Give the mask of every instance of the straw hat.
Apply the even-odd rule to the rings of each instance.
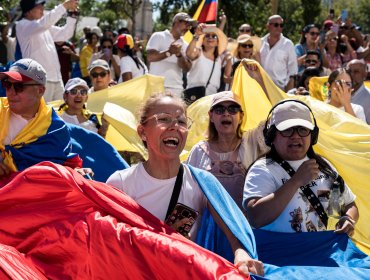
[[[251,41],[253,44],[253,53],[255,53],[260,50],[261,46],[261,38],[256,36],[251,36],[247,34],[241,34],[237,39],[235,43],[233,52],[232,52],[236,57],[238,53],[238,45],[241,44]]]
[[[224,34],[222,30],[218,28],[214,25],[209,25],[202,31],[205,33],[200,36],[196,46],[200,49],[203,43],[204,37],[206,33],[213,33],[217,35],[218,39],[218,53],[221,54],[226,50],[228,42],[227,36]]]

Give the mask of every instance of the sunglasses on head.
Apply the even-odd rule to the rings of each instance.
[[[243,48],[253,48],[254,45],[252,44],[241,44],[239,45]]]
[[[13,83],[6,79],[1,81],[1,85],[7,90],[9,90],[13,87],[15,92],[18,93],[23,92],[25,87],[30,86],[39,86],[42,84],[34,83],[28,84],[16,82],[17,83]]]
[[[216,39],[219,37],[215,34],[205,34],[205,38],[208,39]]]
[[[217,105],[212,108],[211,112],[213,112],[218,115],[223,115],[227,110],[229,114],[234,115],[241,111],[241,107],[238,105],[231,105],[227,107],[222,105]]]
[[[269,25],[271,25],[275,27],[276,29],[278,27],[283,28],[284,26],[284,24],[282,23],[269,23]]]
[[[247,32],[245,33],[251,32],[251,29],[243,28],[245,29],[242,28],[238,30],[240,31],[238,32]]]
[[[310,32],[308,33],[312,36],[316,36],[314,35],[318,36],[321,34],[318,32]]]
[[[101,72],[95,72],[91,73],[91,75],[93,78],[97,78],[99,75],[102,79],[103,78],[107,75],[107,72],[103,71]]]
[[[72,89],[69,91],[67,91],[68,94],[72,96],[74,96],[78,94],[79,92],[81,96],[86,96],[88,94],[88,90],[86,89]]]

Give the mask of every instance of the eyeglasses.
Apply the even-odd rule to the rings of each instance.
[[[240,44],[240,47],[245,48],[253,48],[254,45],[252,44]]]
[[[104,45],[103,44],[102,49],[107,49],[105,48],[111,49],[113,47],[109,45],[110,46],[106,46]]]
[[[151,116],[145,119],[142,123],[143,124],[152,119],[155,119],[158,125],[163,125],[168,127],[172,126],[174,122],[177,123],[180,128],[186,129],[190,129],[192,125],[193,122],[189,117],[183,116],[176,118],[169,114],[165,113],[159,113]]]
[[[233,115],[237,114],[237,113],[242,111],[240,106],[236,105],[231,105],[227,107],[225,106],[219,105],[215,105],[211,110],[211,112],[213,112],[218,115],[223,115],[226,111],[227,110],[229,114]]]
[[[84,89],[72,89],[69,91],[66,92],[72,96],[74,96],[78,94],[79,92],[81,96],[86,96],[88,94],[88,90]]]
[[[102,79],[103,78],[107,75],[107,72],[103,71],[101,72],[97,73],[99,72],[94,72],[90,74],[92,77],[93,78],[97,78],[99,75]]]
[[[304,137],[308,136],[311,132],[311,130],[305,127],[299,126],[295,126],[297,127],[292,127],[282,131],[279,131],[280,134],[284,137],[289,137],[293,136],[294,132],[296,131],[300,137]]]
[[[341,85],[345,84],[347,86],[350,88],[352,87],[352,82],[347,81],[343,80],[335,80],[335,82]]]
[[[284,26],[284,24],[282,23],[269,23],[269,25],[271,25],[275,27],[276,29],[278,27],[283,28]]]
[[[19,93],[23,92],[25,87],[30,86],[41,86],[41,84],[35,83],[30,84],[20,83],[13,83],[6,79],[1,81],[2,86],[7,90],[9,90],[13,87],[15,92],[18,93]]]
[[[219,37],[215,34],[205,34],[205,38],[208,39],[216,39]]]
[[[321,34],[318,32],[310,32],[308,33],[312,36],[318,36]]]
[[[251,29],[248,29],[244,28],[246,29],[241,28],[240,30],[239,28],[239,32],[243,32],[247,33],[251,32]]]
[[[306,64],[313,65],[319,63],[317,62],[319,61],[315,60],[306,59],[305,62]]]

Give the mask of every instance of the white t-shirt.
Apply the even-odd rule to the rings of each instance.
[[[138,58],[142,65],[140,68],[138,68],[134,60],[129,56],[125,56],[120,58],[120,76],[118,82],[118,83],[122,83],[122,74],[130,72],[132,73],[132,78],[136,78],[141,76],[147,73],[148,71],[146,65]],[[143,66],[144,68],[141,67]]]
[[[368,88],[363,84],[357,91],[352,93],[351,100],[352,104],[354,103],[362,106],[364,110],[366,118],[368,124],[370,124],[370,89]]]
[[[90,120],[80,123],[76,115],[70,115],[65,112],[63,112],[59,117],[65,121],[65,122],[73,124],[84,128],[90,131],[97,133],[98,130],[95,123]]]
[[[364,121],[365,122],[366,122],[366,118],[365,114],[364,109],[362,106],[357,104],[351,103],[352,108],[357,118],[358,118]],[[345,111],[344,107],[340,107],[338,108],[342,110]]]
[[[21,116],[12,112],[11,112],[9,120],[8,129],[8,131],[3,144],[5,145],[9,145],[16,137],[22,130],[31,120],[27,120],[25,119]]]
[[[282,89],[288,84],[290,77],[298,73],[298,68],[297,59],[294,46],[291,40],[288,39],[281,34],[280,40],[271,48],[268,42],[269,33],[262,38],[262,43],[260,51],[261,57],[261,65],[264,69],[269,75],[276,85]]]
[[[206,86],[208,80],[212,76],[209,83],[206,89],[206,95],[216,94],[220,86],[221,76],[221,72],[222,64],[220,55],[217,58],[214,66],[213,73],[212,69],[214,63],[211,59],[206,58],[201,49],[200,55],[197,59],[192,62],[192,66],[187,76],[187,88],[190,88],[200,86]],[[213,75],[211,76],[211,71]]]
[[[162,60],[155,62],[151,62],[149,68],[149,73],[154,75],[163,76],[165,77],[164,85],[168,88],[183,89],[183,82],[182,69],[177,65],[178,58],[174,55],[173,55]],[[172,43],[175,41],[182,45],[181,51],[183,56],[186,56],[186,50],[188,45],[182,37],[176,41],[168,29],[164,31],[153,33],[148,42],[146,49],[149,50],[155,50],[159,52],[167,51]]]
[[[279,232],[295,232],[300,231],[304,232],[317,230],[322,231],[326,230],[325,226],[320,220],[318,215],[299,187],[296,192],[281,214],[272,222],[261,229]],[[275,192],[287,181],[291,178],[289,175],[279,164],[272,160],[264,157],[255,162],[248,172],[244,187],[243,204],[245,209],[248,200],[252,198],[261,198]],[[319,199],[325,210],[327,211],[331,185],[334,181],[320,171],[318,177],[309,184],[310,188]],[[342,195],[344,206],[352,203],[356,198],[347,185],[345,185],[345,189]],[[302,163],[308,159],[308,157],[295,161],[287,161],[294,170],[296,171]]]
[[[159,219],[164,221],[175,184],[176,177],[168,179],[158,179],[149,175],[141,162],[139,164],[124,170],[117,171],[108,178],[107,183],[120,189],[132,198],[139,204]],[[182,188],[178,200],[178,202],[186,205],[200,213],[190,232],[192,240],[195,240],[203,211],[207,206],[207,200],[195,179],[192,176],[190,169],[184,164],[184,171]]]
[[[39,20],[29,20],[24,18],[16,24],[16,29],[17,39],[21,49],[23,58],[32,58],[41,64],[47,72],[47,81],[56,82],[62,80],[60,69],[60,65],[56,49],[54,42],[62,41],[66,41],[72,37],[74,32],[75,26],[77,19],[71,17],[67,17],[66,24],[62,27],[53,25],[67,12],[62,3],[54,9],[47,13]]]

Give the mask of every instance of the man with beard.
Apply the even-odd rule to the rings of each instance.
[[[183,71],[186,72],[190,70],[191,62],[186,57],[185,53],[188,45],[184,40],[182,36],[197,22],[185,13],[178,13],[173,18],[171,30],[167,30],[153,33],[147,44],[147,58],[150,63],[149,73],[154,75],[165,76],[164,86],[165,84],[165,89],[180,97],[182,96],[183,88]]]

